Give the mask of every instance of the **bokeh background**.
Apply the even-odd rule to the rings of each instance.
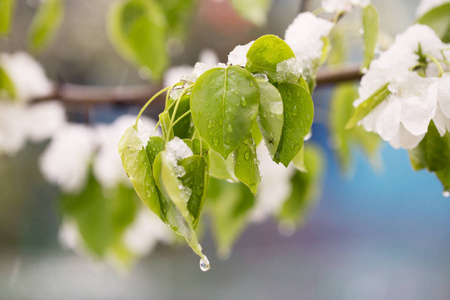
[[[204,274],[199,270],[197,256],[185,246],[176,247],[158,246],[155,252],[143,259],[130,271],[118,272],[111,267],[63,249],[58,242],[58,225],[57,190],[46,183],[38,170],[37,161],[46,144],[29,145],[14,157],[0,157],[0,299],[325,299],[409,299],[450,299],[450,201],[442,196],[440,183],[432,174],[412,171],[406,151],[393,149],[387,144],[382,147],[381,155],[382,165],[375,169],[357,151],[351,174],[343,175],[330,148],[326,114],[332,86],[320,86],[314,94],[316,113],[312,139],[326,149],[327,163],[321,199],[306,225],[289,238],[281,236],[273,221],[249,227],[237,243],[231,257],[224,262],[209,254],[212,269]],[[53,43],[40,59],[51,78],[72,83],[115,86],[144,83],[135,68],[126,62],[115,52],[106,35],[105,20],[110,0],[66,0],[66,13],[62,27]],[[257,28],[240,18],[225,0],[201,0],[197,6],[187,44],[177,47],[172,64],[195,64],[201,49],[212,48],[223,62],[235,45],[245,43],[267,33],[283,36],[286,28],[298,13],[301,1],[285,0],[274,1],[266,27]],[[414,21],[418,1],[372,0],[379,12],[381,29],[391,35],[401,32]],[[1,50],[13,52],[26,47],[26,32],[36,5],[34,0],[18,0],[13,33]],[[103,106],[88,108],[90,122],[110,122],[123,113],[137,113],[137,106]],[[86,108],[70,107],[70,116],[73,121],[85,122]],[[202,243],[206,254],[215,252],[211,236],[207,233]],[[357,60],[359,54],[356,50],[351,59]],[[155,109],[151,113],[154,117],[159,112]]]

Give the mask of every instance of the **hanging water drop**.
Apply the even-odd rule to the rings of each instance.
[[[214,146],[218,146],[219,142],[217,138],[214,138],[213,140],[213,144]]]
[[[250,155],[249,151],[247,151],[244,156],[247,161],[250,157]]]
[[[203,272],[205,272],[209,270],[210,270],[210,264],[208,258],[205,256],[203,256],[200,260],[199,264],[200,268]]]

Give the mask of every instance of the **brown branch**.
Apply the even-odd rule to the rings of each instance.
[[[50,100],[55,99],[69,105],[73,104],[78,105],[82,104],[89,105],[107,105],[130,104],[141,104],[145,102],[161,89],[161,86],[139,85],[130,86],[112,87],[88,86],[65,83],[56,86],[52,94],[44,97],[34,99],[35,102]],[[358,80],[362,77],[358,67],[351,66],[338,69],[323,69],[318,72],[317,81],[317,85],[335,84],[343,82]],[[157,102],[161,101],[162,97],[158,97]]]

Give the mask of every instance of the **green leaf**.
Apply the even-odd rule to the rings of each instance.
[[[16,99],[17,96],[14,84],[10,78],[5,70],[0,66],[0,99],[5,98],[12,99]]]
[[[110,13],[108,19],[108,31],[110,39],[113,43],[119,53],[137,66],[147,68],[151,71],[151,78],[159,80],[167,66],[169,60],[166,49],[166,41],[167,23],[163,12],[158,3],[154,1],[138,0],[128,0],[118,2],[111,7]]]
[[[417,20],[418,23],[431,27],[441,39],[445,43],[450,43],[450,3],[446,3],[436,7],[432,9],[426,13]]]
[[[261,178],[258,166],[259,162],[257,158],[256,150],[256,146],[253,141],[250,135],[241,145],[235,152],[235,165],[234,172],[237,178],[246,185],[248,186],[252,193],[256,195],[257,191]]]
[[[429,171],[434,172],[435,174],[441,182],[444,188],[444,193],[450,192],[450,133],[446,132],[444,136],[441,137],[433,121],[431,121],[426,135],[416,148],[409,150],[410,159],[413,167],[416,171],[425,168]]]
[[[183,166],[185,173],[181,178],[174,170],[175,166],[171,165],[170,155],[165,150],[158,154],[154,162],[153,170],[156,183],[164,198],[167,203],[166,221],[172,228],[175,232],[183,236],[196,254],[204,258],[201,247],[197,239],[195,231],[203,204],[206,197],[206,187],[207,177],[206,162],[203,156],[197,155],[193,155],[178,162],[177,167]]]
[[[261,132],[257,121],[254,121],[251,130],[251,135],[255,143],[255,145],[260,145],[258,144],[262,141],[263,137]]]
[[[144,144],[140,137],[138,132],[134,126],[130,126],[124,134],[119,144],[119,153],[121,157],[123,166],[132,183],[135,190],[143,202],[157,215],[164,220],[164,219],[161,213],[161,205],[154,179],[152,169],[152,167],[154,156],[149,156],[153,152],[150,150],[154,150],[154,153],[161,151],[164,144],[160,137],[151,137],[149,147],[146,142],[144,146]]]
[[[168,26],[170,30],[171,34],[182,38],[189,32],[190,24],[189,24],[192,18],[192,13],[196,5],[195,5],[197,1],[193,0],[159,0],[158,2],[164,12],[165,18],[166,16]]]
[[[229,156],[226,160],[215,151],[211,150],[210,155],[211,164],[209,173],[211,177],[237,182],[238,180],[234,174],[234,160],[232,156]]]
[[[372,161],[375,161],[376,154],[381,141],[377,134],[367,132],[360,127],[354,127],[350,129],[345,129],[347,123],[350,119],[354,110],[353,104],[354,100],[358,98],[358,92],[354,83],[344,83],[344,84],[337,85],[332,94],[330,102],[330,119],[329,128],[334,148],[343,171],[348,171],[351,164],[351,146],[354,145],[362,147],[368,156],[372,158]]]
[[[270,83],[263,80],[257,80],[258,86],[260,90],[260,103],[258,116],[257,120],[267,148],[272,157],[274,157],[278,147],[281,137],[283,126],[284,115],[283,114],[283,101],[279,91]]]
[[[66,194],[62,195],[61,206],[64,215],[71,220],[75,221],[78,226],[79,231],[85,245],[96,257],[103,258],[121,242],[123,233],[127,226],[131,224],[134,218],[137,208],[136,195],[134,191],[121,185],[114,190],[104,191],[94,178],[93,174],[90,173],[85,189],[77,194]]]
[[[230,183],[222,180],[212,179],[208,191],[208,205],[212,215],[212,227],[213,235],[217,245],[219,257],[224,258],[229,257],[233,246],[239,236],[245,228],[249,218],[249,214],[255,203],[255,197],[245,185],[241,183]]]
[[[390,94],[388,87],[388,83],[386,83],[370,97],[367,99],[356,108],[351,118],[346,125],[345,129],[349,129],[353,127],[361,120],[366,116],[376,107],[387,98]]]
[[[248,0],[244,1],[240,0],[231,0],[231,3],[235,10],[245,19],[249,21],[258,26],[262,26],[266,24],[267,20],[267,15],[269,11],[272,4],[272,0]]]
[[[363,35],[364,41],[364,58],[362,66],[362,69],[368,68],[371,62],[375,55],[375,50],[378,39],[379,19],[377,11],[375,7],[371,3],[362,9],[362,28],[364,31]]]
[[[48,43],[52,40],[60,26],[64,13],[63,0],[46,0],[42,1],[34,18],[31,25],[28,37],[28,41],[29,47],[32,51],[36,53],[41,52]]]
[[[305,165],[307,172],[296,171],[294,175],[291,179],[292,192],[281,208],[278,217],[282,225],[294,228],[300,223],[300,224],[304,223],[312,208],[315,206],[320,195],[322,176],[324,169],[324,162],[325,156],[317,146],[309,145],[304,149],[305,161]]]
[[[302,148],[297,155],[293,158],[292,163],[296,169],[300,171],[301,172],[307,172],[306,165],[305,167],[305,162],[304,147],[302,147]]]
[[[231,66],[226,68],[214,68],[202,74],[197,80],[194,86],[191,97],[191,115],[196,128],[202,137],[211,147],[214,150],[225,158],[240,145],[249,133],[253,122],[256,118],[258,111],[260,93],[259,89],[253,76],[245,70],[235,66]]]
[[[313,102],[311,97],[307,90],[297,84],[289,83],[283,83],[279,85],[279,91],[283,100],[284,118],[282,133],[278,148],[274,157],[274,161],[278,163],[280,162],[287,167],[292,159],[298,154],[302,147],[304,138],[308,133],[312,124],[314,112]]]
[[[427,134],[425,136],[416,148],[409,151],[413,167],[417,170],[425,167],[427,170],[435,172],[450,168],[450,133],[447,132],[443,137],[441,137],[433,121],[430,123]]]
[[[280,38],[274,35],[266,35],[257,39],[252,45],[247,53],[247,60],[246,69],[252,73],[265,73],[271,81],[276,81],[277,67],[279,63],[295,56],[291,48]]]
[[[194,129],[191,125],[191,116],[187,115],[181,119],[173,127],[173,134],[181,139],[192,138],[193,133]],[[180,100],[175,117],[175,122],[179,118],[184,114],[190,110],[190,95],[184,95]],[[169,109],[169,116],[172,117],[173,113],[175,107],[174,106]],[[171,97],[170,100],[166,106],[166,107],[170,105],[174,101]],[[165,124],[169,126],[169,123]]]
[[[12,21],[13,13],[14,12],[15,0],[0,0],[0,37],[4,35],[9,33]]]

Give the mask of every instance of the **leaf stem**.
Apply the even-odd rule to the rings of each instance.
[[[174,126],[186,116],[191,113],[191,110],[189,110],[186,112],[177,119],[172,125],[173,126]]]
[[[170,133],[173,128],[174,123],[176,114],[178,109],[181,98],[187,93],[192,86],[188,86],[190,87],[185,87],[182,92],[177,99],[176,102],[171,118],[169,127],[167,132]],[[168,134],[166,139],[171,135],[169,134]],[[166,140],[167,143],[168,140]]]
[[[439,74],[438,77],[442,77],[444,73],[444,71],[442,67],[437,59],[431,55],[427,54],[428,55],[424,55],[428,58],[437,66],[439,70]]]
[[[135,122],[134,126],[137,130],[137,125],[139,120],[141,116],[145,110],[151,103],[154,100],[160,95],[164,93],[165,92],[171,88],[169,87],[167,87],[161,90],[157,93],[151,98],[147,101],[147,103],[143,106],[138,115]]]

